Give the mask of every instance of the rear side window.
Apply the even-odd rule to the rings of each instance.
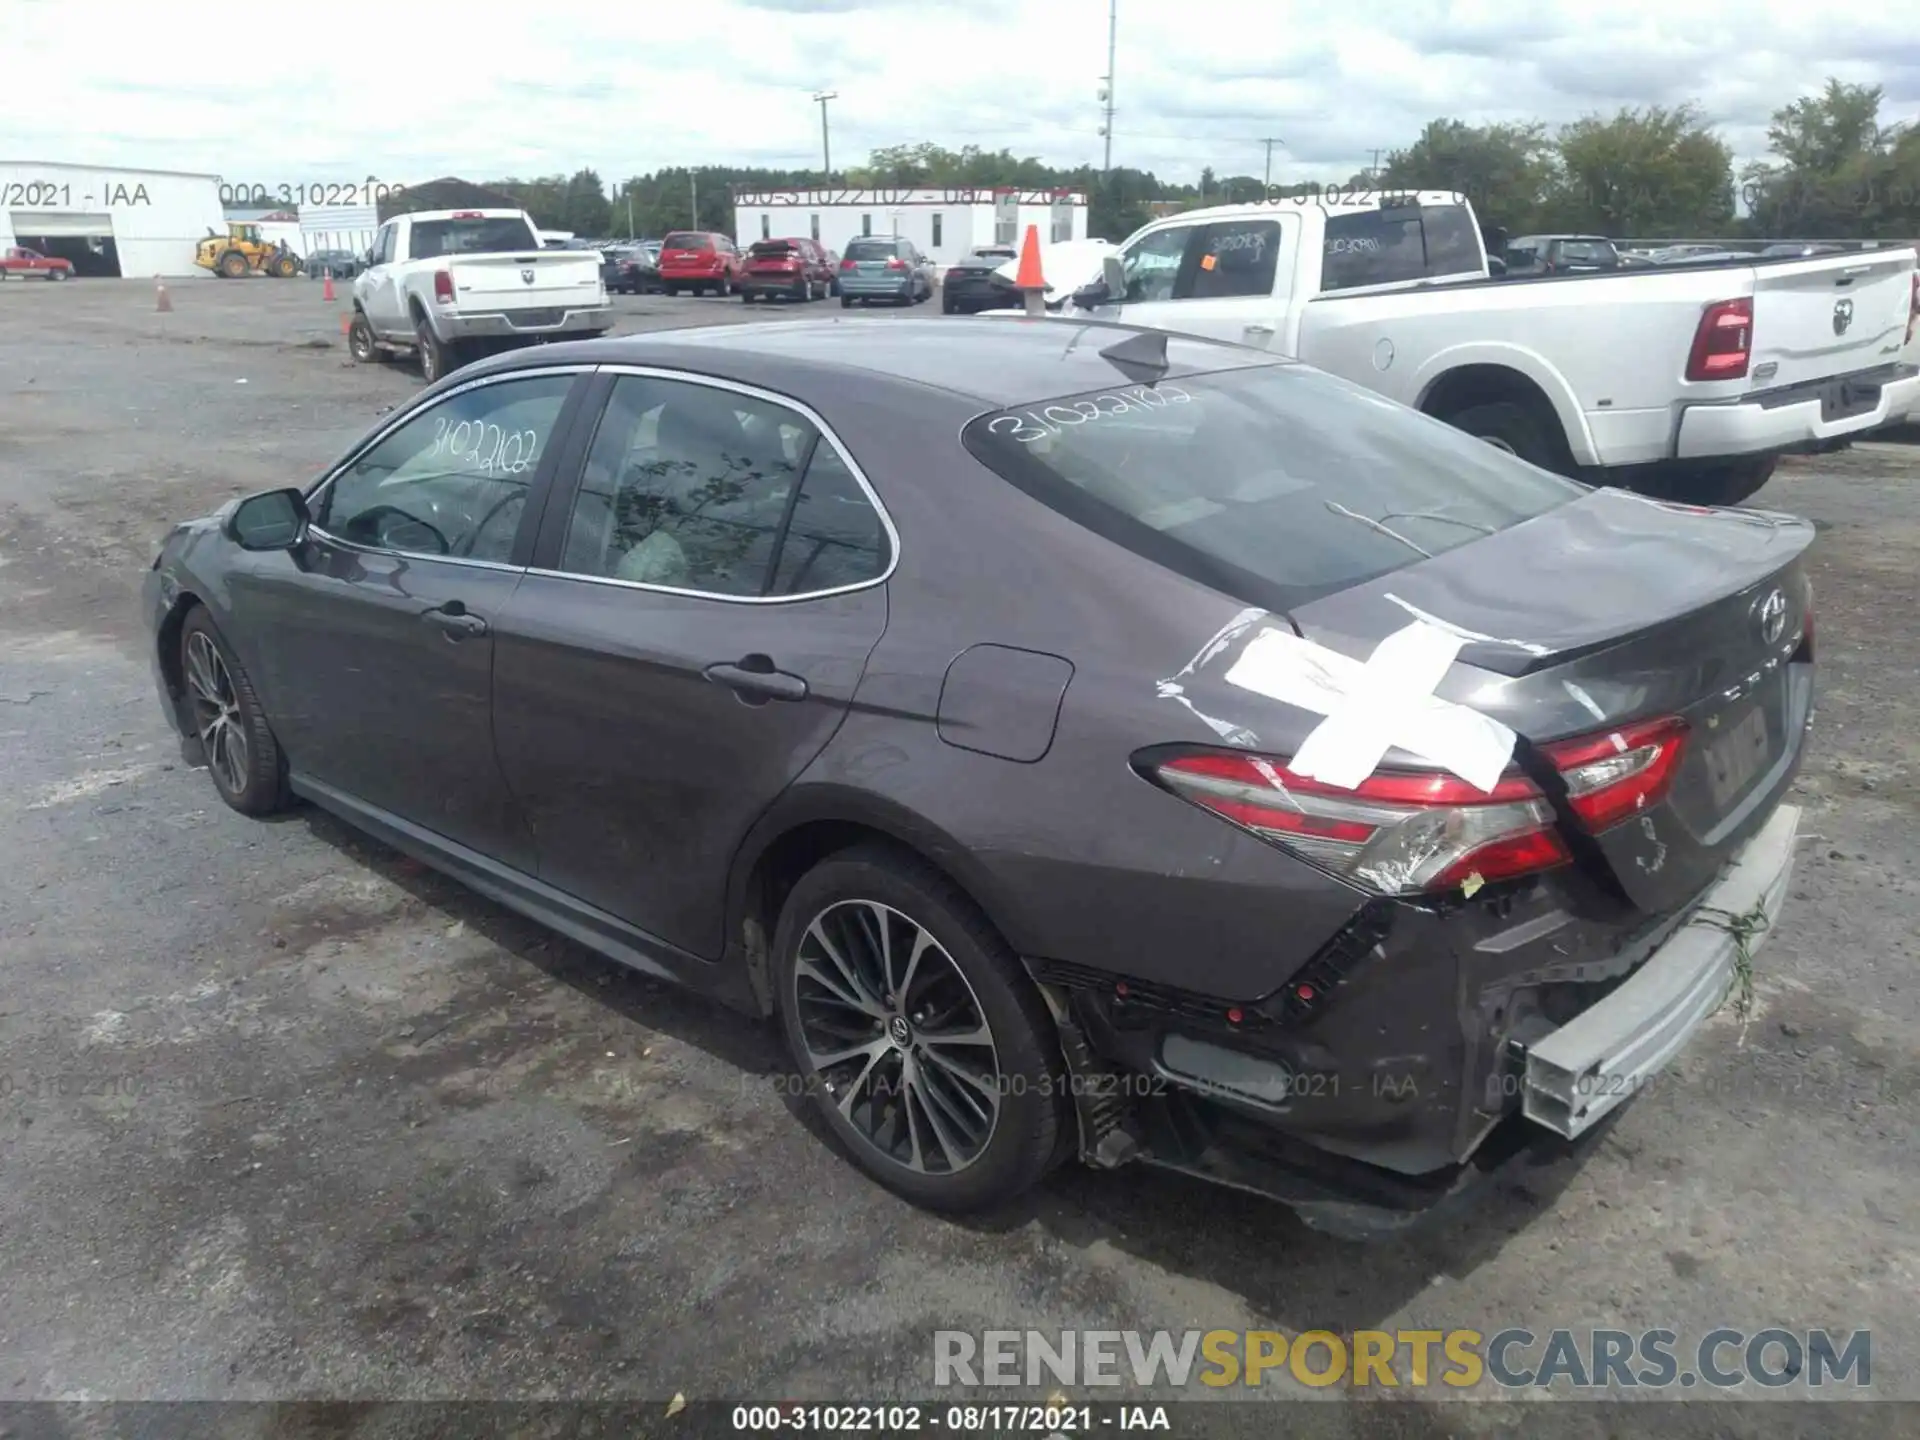
[[[705,250],[711,248],[711,239],[708,235],[688,232],[676,232],[668,235],[663,242],[663,249],[694,250]]]
[[[413,260],[468,253],[496,253],[538,250],[542,248],[532,228],[523,218],[500,217],[463,220],[416,221],[411,225],[408,258]]]
[[[1558,507],[1585,493],[1585,487],[1546,472],[1451,427],[1320,372],[1284,363],[1194,376],[1043,401],[981,416],[962,432],[970,454],[1018,488],[1135,553],[1255,605],[1279,611],[1399,569]]]
[[[1325,230],[1321,291],[1330,291],[1459,274],[1480,269],[1479,239],[1467,208],[1454,205],[1419,206],[1417,216],[1406,210],[1379,210],[1329,216]]]
[[[896,257],[898,250],[896,242],[884,240],[857,239],[849,243],[845,254],[846,258],[858,261],[888,260]]]

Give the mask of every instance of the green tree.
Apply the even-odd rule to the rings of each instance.
[[[1391,152],[1377,171],[1362,172],[1382,187],[1412,190],[1458,190],[1469,198],[1484,224],[1499,224],[1516,233],[1534,227],[1558,180],[1557,155],[1543,125],[1535,123],[1474,126],[1455,119],[1431,120],[1411,146]]]
[[[1882,125],[1883,88],[1829,78],[1820,94],[1802,97],[1774,112],[1768,134],[1773,160],[1757,162],[1743,171],[1743,194],[1750,212],[1748,226],[1756,234],[1792,237],[1910,239],[1920,232],[1920,142],[1912,125]]]
[[[1560,173],[1544,207],[1546,228],[1598,233],[1614,236],[1709,235],[1728,232],[1735,213],[1731,150],[1690,103],[1674,107],[1623,108],[1610,118],[1590,116],[1562,128],[1556,139]]]

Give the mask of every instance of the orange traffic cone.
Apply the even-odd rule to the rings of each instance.
[[[156,274],[156,313],[170,313],[173,308],[170,296],[160,276]]]
[[[326,268],[324,272],[323,302],[331,303],[335,301],[335,295],[333,281],[330,268]]]
[[[1030,316],[1045,315],[1045,285],[1040,257],[1037,225],[1028,225],[1024,239],[1016,276],[1015,285],[1025,296],[1025,312]]]
[[[351,331],[352,321],[352,317],[348,314],[342,313],[340,317],[340,328],[343,336],[349,335]]]

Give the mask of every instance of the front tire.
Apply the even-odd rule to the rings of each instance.
[[[816,1110],[856,1164],[887,1188],[928,1209],[960,1214],[1002,1206],[1039,1181],[1056,1162],[1070,1117],[1057,1038],[1044,1004],[1007,945],[963,893],[913,856],[876,845],[854,847],[822,862],[799,881],[784,904],[775,937],[776,982],[783,1034]]]
[[[206,609],[196,608],[182,626],[180,664],[185,686],[186,704],[216,789],[225,803],[242,814],[261,817],[287,808],[290,802],[284,759],[247,674],[217,632]]]
[[[348,335],[348,348],[351,357],[356,364],[373,363],[378,357],[379,353],[369,321],[363,312],[356,312],[351,320]]]

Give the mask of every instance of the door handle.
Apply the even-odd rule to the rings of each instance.
[[[478,636],[488,633],[489,627],[485,620],[469,612],[462,601],[454,600],[423,613],[422,619],[444,631],[450,639],[457,640],[466,636]]]
[[[745,703],[763,703],[767,700],[800,701],[809,697],[809,687],[802,677],[777,670],[765,655],[752,654],[735,663],[719,663],[707,667],[704,673],[709,680],[730,687]]]

